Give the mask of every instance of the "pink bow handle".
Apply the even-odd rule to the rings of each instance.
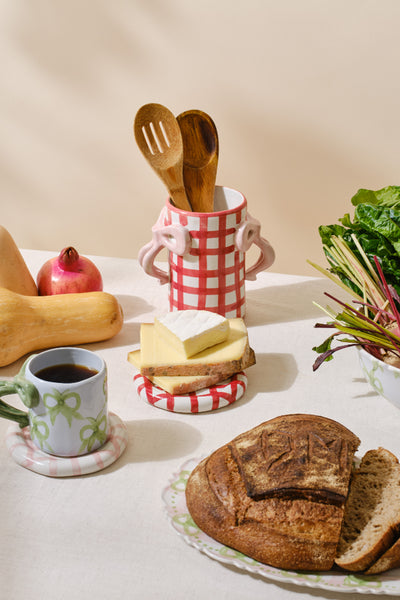
[[[145,273],[149,275],[159,279],[160,283],[163,284],[168,283],[169,279],[168,273],[159,268],[154,265],[154,261],[157,255],[163,247],[155,245],[153,240],[152,240],[141,248],[138,255],[138,260]]]
[[[275,252],[269,242],[260,235],[261,227],[259,221],[255,219],[248,213],[245,221],[239,228],[236,233],[235,243],[238,250],[244,252],[248,251],[253,243],[260,248],[260,255],[255,264],[245,271],[245,280],[255,280],[257,275],[259,272],[268,268],[272,265],[275,259]]]
[[[138,256],[138,260],[144,271],[149,275],[159,279],[161,284],[168,283],[170,278],[168,273],[154,265],[154,261],[159,252],[164,248],[180,256],[182,256],[189,251],[191,244],[191,237],[189,231],[179,224],[164,226],[160,225],[160,218],[152,229],[153,235],[152,240],[140,249]]]

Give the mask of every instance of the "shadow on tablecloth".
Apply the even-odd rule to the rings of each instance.
[[[351,301],[350,295],[343,297],[343,292],[331,282],[321,278],[322,279],[308,280],[286,285],[273,285],[258,289],[252,289],[246,290],[246,315],[245,319],[247,327],[276,323],[310,319],[324,316],[321,310],[312,303],[315,302],[323,306],[328,304],[332,305],[332,301],[325,296],[323,292],[328,291],[339,298]]]

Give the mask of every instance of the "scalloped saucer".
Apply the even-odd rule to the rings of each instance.
[[[78,476],[99,471],[113,463],[121,456],[127,446],[128,434],[126,425],[116,414],[109,412],[109,437],[106,443],[98,450],[78,457],[58,457],[45,453],[35,446],[30,438],[29,427],[20,429],[17,423],[13,423],[8,429],[6,436],[7,447],[12,457],[16,463],[30,470],[45,476],[58,477]]]
[[[322,589],[333,592],[332,597],[337,598],[339,593],[362,594],[387,594],[391,596],[400,596],[400,569],[396,569],[372,576],[342,571],[316,572],[300,572],[284,570],[260,563],[239,552],[220,543],[206,534],[195,524],[188,511],[185,494],[186,485],[190,474],[202,458],[191,458],[184,463],[177,472],[173,473],[162,493],[162,498],[165,504],[164,509],[170,525],[188,545],[203,553],[212,559],[250,574],[263,577],[267,580],[310,588]]]

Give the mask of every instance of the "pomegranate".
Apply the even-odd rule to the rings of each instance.
[[[100,272],[96,266],[90,259],[79,255],[76,249],[70,246],[63,249],[57,257],[52,258],[45,262],[39,271],[37,277],[37,285],[39,295],[49,295],[98,291],[103,291],[103,284]]]

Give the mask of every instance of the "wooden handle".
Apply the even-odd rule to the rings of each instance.
[[[170,193],[171,199],[175,207],[182,210],[188,211],[192,211],[191,203],[190,205],[186,192],[183,186],[175,189],[170,189]]]

